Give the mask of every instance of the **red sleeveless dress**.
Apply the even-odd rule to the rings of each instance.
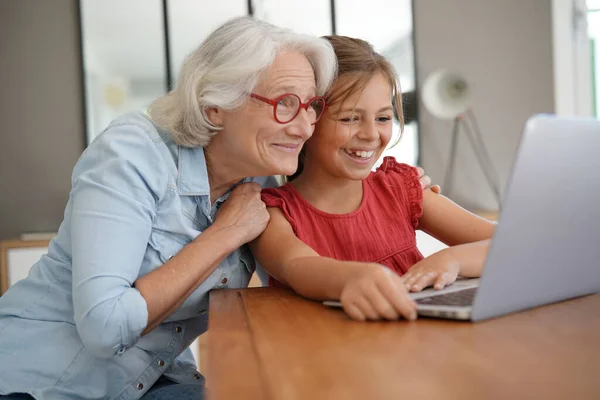
[[[382,164],[363,181],[363,198],[358,210],[347,214],[330,214],[317,209],[307,202],[291,184],[263,190],[262,199],[268,207],[277,207],[281,209],[297,237],[316,251],[319,255],[345,261],[372,262],[382,264],[402,276],[413,265],[424,258],[417,248],[415,231],[422,213],[422,205],[423,193],[416,169],[408,165],[399,163],[392,157],[385,157]]]

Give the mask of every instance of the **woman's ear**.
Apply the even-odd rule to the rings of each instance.
[[[224,115],[224,111],[221,109],[217,107],[210,107],[206,109],[205,113],[208,119],[212,125],[219,127],[223,126]]]

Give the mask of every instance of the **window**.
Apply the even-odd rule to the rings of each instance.
[[[170,81],[175,83],[184,60],[187,55],[196,49],[209,33],[228,20],[234,17],[246,15],[248,11],[247,0],[229,0],[219,2],[217,7],[213,0],[167,0],[168,30],[170,57]]]
[[[80,4],[83,68],[84,68],[86,111],[86,127],[88,143],[108,125],[113,119],[126,112],[147,107],[153,99],[166,91],[166,76],[162,4],[160,0],[107,0],[103,1],[89,0],[81,0]]]
[[[213,29],[229,19],[241,15],[248,15],[300,32],[320,36],[334,33],[362,38],[372,43],[376,49],[389,59],[399,74],[401,88],[404,93],[415,90],[414,55],[412,33],[412,0],[307,0],[300,2],[276,0],[229,0],[217,2],[208,0],[80,0],[80,11],[85,87],[87,138],[89,142],[108,125],[111,120],[123,113],[146,108],[152,101],[174,85],[185,57],[197,47]],[[401,142],[384,153],[412,165],[416,164],[418,153],[417,122],[406,124]],[[399,127],[396,123],[395,133],[399,135]]]
[[[272,0],[251,0],[252,6],[253,17],[259,19],[272,23],[276,25],[286,27],[298,32],[321,36],[332,34],[330,2],[325,0],[312,0],[294,1]]]

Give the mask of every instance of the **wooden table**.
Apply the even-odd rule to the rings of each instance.
[[[256,289],[213,291],[210,298],[208,388],[210,399],[255,399],[259,400],[336,399],[600,399],[600,295],[589,296],[477,323],[422,319],[412,322],[378,322],[364,323],[352,321],[340,309],[330,309],[282,289],[260,288]]]

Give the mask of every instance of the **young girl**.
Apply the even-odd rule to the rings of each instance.
[[[393,115],[398,115],[402,126],[402,104],[396,76],[392,66],[365,41],[341,36],[328,36],[338,58],[339,70],[337,78],[326,96],[328,108],[317,124],[311,138],[306,142],[298,172],[287,184],[279,188],[263,190],[262,196],[270,215],[268,227],[251,245],[256,258],[271,276],[272,283],[287,285],[303,296],[315,299],[340,299],[347,314],[358,320],[416,318],[416,306],[408,295],[408,291],[418,291],[432,284],[437,290],[455,281],[458,275],[466,277],[480,276],[494,224],[463,209],[448,199],[429,190],[422,191],[415,168],[399,163],[392,157],[385,157],[382,164],[375,172],[371,172],[374,164],[391,140]],[[451,247],[424,259],[416,246],[415,231],[417,227]]]

